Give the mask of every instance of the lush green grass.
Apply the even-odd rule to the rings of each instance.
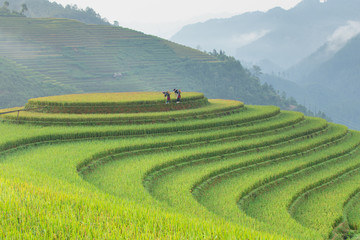
[[[20,236],[24,238],[36,238],[40,237],[49,238],[53,236],[60,238],[71,236],[90,238],[94,237],[99,238],[121,236],[125,238],[153,239],[158,238],[173,238],[177,239],[190,238],[198,239],[209,238],[230,238],[234,236],[241,238],[255,238],[272,239],[270,235],[259,233],[219,220],[207,220],[193,217],[189,218],[179,214],[167,213],[157,207],[142,204],[142,206],[105,195],[100,191],[83,181],[76,171],[77,166],[90,156],[108,149],[109,151],[120,146],[128,147],[134,144],[144,144],[144,141],[153,142],[154,137],[142,138],[92,140],[55,144],[43,144],[36,147],[25,148],[10,152],[1,157],[1,175],[7,182],[3,186],[8,190],[1,195],[4,199],[4,213],[2,220],[6,226],[2,233],[4,237]],[[19,224],[16,218],[6,218],[10,213],[16,216],[24,216]],[[53,225],[47,225],[47,213],[51,214],[49,221]],[[25,213],[34,207],[30,215]],[[32,221],[24,221],[30,217]],[[178,139],[175,135],[172,139]]]
[[[329,233],[332,232],[334,224],[338,218],[341,218],[343,214],[343,203],[359,188],[360,178],[359,176],[360,166],[355,167],[351,166],[350,168],[345,170],[343,173],[330,177],[326,183],[322,181],[313,188],[305,192],[295,206],[293,206],[293,215],[295,219],[303,225],[317,230],[321,232]],[[358,155],[356,160],[360,160],[360,156]]]
[[[151,134],[168,134],[180,132],[201,131],[210,131],[222,129],[228,127],[240,126],[248,124],[253,121],[257,121],[261,122],[269,119],[273,116],[277,116],[279,112],[278,107],[258,106],[248,106],[244,112],[228,116],[209,119],[193,119],[183,122],[175,122],[152,124],[129,125],[117,126],[78,126],[74,127],[58,126],[51,126],[15,125],[7,123],[2,123],[0,127],[2,134],[2,138],[0,138],[0,150],[6,150],[23,145],[40,142],[53,141],[61,141],[88,138],[111,137],[122,137],[141,136]],[[300,121],[303,116],[298,114],[297,118],[293,119],[294,122]]]
[[[360,134],[343,126],[328,123],[322,119],[305,117],[301,113],[281,111],[277,107],[244,105],[238,102],[221,100],[210,100],[208,105],[193,109],[168,112],[137,113],[81,115],[35,113],[26,112],[17,120],[26,124],[16,124],[17,112],[0,123],[0,212],[0,238],[5,239],[64,239],[258,239],[326,239],[343,218],[353,228],[357,228],[359,207],[358,189],[360,158],[359,152]],[[72,124],[91,122],[107,123],[102,126],[73,126]],[[47,127],[46,123],[62,122],[69,125]],[[111,120],[117,121],[118,125],[108,125]],[[107,98],[100,95],[97,100]]]
[[[359,230],[360,228],[360,207],[359,194],[357,194],[354,198],[349,207],[347,210],[346,214],[348,223],[351,227],[351,228],[355,230]]]
[[[219,158],[216,162],[212,161],[205,161],[200,165],[191,165],[185,169],[178,170],[177,172],[167,175],[159,179],[158,177],[152,189],[154,195],[160,199],[164,200],[184,211],[190,209],[191,203],[184,206],[184,202],[193,202],[192,197],[189,192],[197,182],[207,179],[212,172],[218,173],[214,180],[219,181],[226,176],[222,173],[224,168],[233,175],[237,172],[242,177],[236,176],[238,184],[233,184],[229,187],[233,193],[234,188],[247,190],[245,186],[249,186],[259,177],[264,177],[260,171],[256,174],[251,174],[251,178],[242,178],[247,172],[247,170],[252,173],[258,168],[262,166],[272,166],[272,172],[287,169],[285,168],[280,168],[280,164],[285,159],[280,159],[271,164],[271,161],[267,161],[262,164],[261,162],[262,156],[266,156],[265,159],[271,159],[271,152],[275,153],[288,144],[284,144],[270,149],[266,148],[259,151],[238,154],[227,160]],[[243,215],[237,215],[238,210],[236,206],[236,196],[230,199],[231,194],[221,194],[223,193],[215,190],[214,195],[208,197],[209,200],[215,201],[226,197],[229,201],[225,203],[218,204],[219,202],[213,204],[219,209],[217,214],[231,220],[231,219],[235,220],[243,225],[247,225],[253,227],[257,225]],[[289,236],[295,236],[291,230],[287,232],[280,232]],[[287,162],[287,167],[295,165],[293,162]],[[208,194],[203,192],[202,196],[196,195],[200,199]],[[301,143],[301,141],[297,143],[292,143],[295,145]],[[230,208],[228,212],[224,210]],[[199,202],[206,206],[202,201]],[[236,191],[236,195],[240,194]],[[275,231],[274,227],[271,231]],[[209,210],[213,211],[210,207]],[[231,199],[233,203],[231,205]],[[263,227],[262,229],[267,229]]]
[[[158,138],[152,138],[152,145],[142,148],[149,149],[147,157],[138,154],[142,152],[135,152],[135,157],[131,152],[127,153],[123,150],[116,150],[120,153],[113,158],[122,160],[112,162],[100,167],[96,171],[92,172],[90,178],[95,174],[100,179],[107,178],[118,178],[118,183],[129,179],[128,181],[137,182],[137,186],[133,189],[129,189],[130,192],[121,193],[122,197],[130,196],[134,197],[139,189],[143,189],[142,179],[145,177],[145,174],[153,173],[163,166],[158,164],[165,164],[165,168],[172,165],[181,166],[183,162],[191,162],[199,160],[204,160],[208,158],[215,157],[219,154],[228,154],[232,152],[241,151],[249,147],[252,140],[253,134],[248,136],[246,132],[235,129],[230,129],[226,131],[222,130],[205,133],[188,134],[172,136],[167,137],[170,143],[166,143],[162,140],[163,143],[153,146]],[[106,181],[100,180],[96,183],[107,186],[110,182],[113,187],[119,185],[113,181]],[[111,171],[115,168],[122,172],[121,176],[116,177],[118,171],[103,173],[101,170],[103,167]],[[271,136],[276,130],[266,133],[262,131],[256,138],[261,138],[264,133],[270,138],[276,138]],[[281,121],[289,123],[291,115]],[[114,191],[125,191],[121,189],[114,189]],[[274,120],[274,122],[279,121],[279,118]],[[255,135],[257,129],[254,128]],[[182,143],[180,145],[176,144],[178,142]],[[260,132],[263,129],[259,128]],[[86,179],[89,176],[85,175]],[[185,139],[185,141],[180,140]]]
[[[24,111],[18,114],[17,112],[7,114],[2,116],[6,120],[24,123],[51,124],[49,125],[64,124],[94,125],[97,124],[134,124],[162,122],[176,121],[185,119],[210,118],[218,117],[221,115],[227,115],[243,109],[243,103],[237,101],[225,100],[210,100],[209,104],[193,109],[180,110],[176,111],[158,112],[137,113],[97,114],[66,114],[46,113],[42,113],[30,111]],[[7,111],[5,108],[4,110],[0,110],[0,113]],[[7,109],[10,110],[16,110],[19,108]],[[164,105],[163,101],[161,105]],[[154,109],[160,109],[158,107]]]
[[[171,238],[178,239],[188,238],[201,239],[206,238],[210,239],[215,237],[226,238],[233,236],[238,236],[242,238],[254,238],[261,234],[224,223],[208,221],[194,218],[185,218],[180,215],[166,213],[161,210],[113,198],[97,192],[94,188],[84,183],[71,166],[75,164],[71,159],[69,154],[75,155],[83,148],[80,143],[75,147],[70,147],[74,144],[67,144],[68,154],[62,154],[54,148],[43,149],[39,148],[34,151],[25,151],[6,158],[1,165],[1,202],[0,207],[2,211],[0,218],[1,226],[0,235],[2,239],[25,239],[76,238],[91,239],[95,238],[154,239],[167,239]],[[53,158],[48,158],[49,154],[57,155]],[[17,161],[18,157],[22,157],[22,161]]]
[[[146,157],[137,155],[130,158],[126,156],[118,156],[121,160],[109,163],[97,169],[86,178],[100,188],[117,196],[134,199],[143,203],[150,201],[149,204],[155,204],[142,189],[142,182],[138,180],[147,172],[152,172],[151,165],[158,165],[167,162],[171,162],[185,154],[192,157],[194,153],[191,149],[180,151],[177,147],[171,151],[162,150],[162,153],[146,155]],[[211,217],[212,215],[196,203],[189,192],[196,179],[199,179],[207,173],[217,169],[216,165],[224,167],[224,159],[220,157],[216,162],[212,161],[203,166],[208,158],[204,158],[201,165],[192,163],[186,170],[178,160],[175,167],[171,172],[177,170],[178,175],[161,173],[160,175],[156,175],[155,179],[156,183],[152,183],[151,192],[156,198],[177,209],[184,213],[192,214],[196,212],[197,216]],[[203,147],[207,153],[216,150],[216,145],[212,146],[207,146]],[[229,161],[229,165],[237,163],[239,158],[233,157],[233,162]],[[212,156],[202,154],[200,148],[196,153],[201,156]],[[223,145],[230,148],[229,144],[225,143]],[[348,145],[346,143],[341,146],[343,148]],[[294,163],[290,162],[287,166],[290,166]],[[255,150],[254,157],[258,155]],[[253,140],[253,136],[248,138]],[[332,137],[322,137],[325,139]],[[189,176],[189,171],[193,174]],[[247,225],[254,227],[252,224]],[[120,184],[123,187],[119,188]],[[149,187],[148,183],[146,186]]]
[[[297,173],[292,171],[287,176],[280,175],[281,177],[265,186],[262,186],[255,191],[249,192],[245,199],[240,199],[241,202],[240,207],[249,215],[260,220],[271,224],[279,229],[287,229],[300,236],[306,233],[293,218],[289,215],[288,208],[294,196],[304,188],[312,183],[328,177],[334,174],[338,171],[341,171],[350,167],[355,166],[359,163],[358,158],[348,157],[344,159],[340,157],[329,162],[313,164],[305,168],[296,169]],[[354,137],[348,141],[348,145],[359,144],[359,135],[357,135],[354,144]],[[329,235],[329,231],[319,231],[325,239]],[[311,211],[306,214],[311,214],[309,217],[313,214]]]

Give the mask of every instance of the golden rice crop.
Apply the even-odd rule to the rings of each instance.
[[[94,104],[99,105],[113,103],[147,103],[163,101],[165,96],[160,92],[127,92],[119,93],[96,93],[76,94],[64,95],[44,97],[29,99],[29,103],[36,104],[59,104],[63,105],[90,104]],[[191,99],[195,99],[204,98],[204,95],[202,93],[192,92],[182,92],[182,100]],[[175,93],[171,93],[172,96],[175,97]]]

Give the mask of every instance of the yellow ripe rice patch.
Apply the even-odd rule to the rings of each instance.
[[[133,102],[135,103],[144,102],[148,103],[162,101],[164,100],[164,95],[160,92],[126,92],[122,93],[93,93],[79,94],[63,95],[46,97],[34,98],[29,100],[30,105],[32,103],[40,104],[43,103],[56,103],[64,105],[79,104],[93,104],[100,105],[103,103],[109,104],[110,103],[126,103]],[[182,99],[195,99],[204,98],[204,95],[202,93],[192,92],[182,92]],[[173,99],[176,97],[174,93],[170,93]]]

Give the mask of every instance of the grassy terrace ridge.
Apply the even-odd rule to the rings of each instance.
[[[55,96],[30,99],[25,106],[25,109],[29,109],[29,111],[55,113],[73,113],[78,114],[91,113],[120,113],[143,112],[154,112],[174,110],[193,108],[201,107],[202,105],[206,105],[208,102],[202,93],[190,92],[186,92],[182,93],[181,104],[168,104],[164,105],[164,95],[160,92],[131,92],[129,93],[99,93],[77,94]],[[171,103],[176,103],[176,97],[173,92]]]
[[[359,187],[356,183],[360,182],[360,133],[318,118],[306,117],[300,112],[280,111],[278,107],[245,105],[236,101],[213,99],[207,100],[202,93],[184,94],[184,101],[175,106],[205,98],[207,103],[195,108],[170,111],[86,114],[86,107],[96,105],[101,106],[126,105],[134,109],[141,105],[152,108],[148,103],[166,105],[162,93],[122,93],[122,99],[116,94],[97,94],[50,97],[30,100],[34,105],[77,105],[83,110],[83,114],[25,111],[1,115],[0,128],[0,239],[217,239],[342,239],[359,234]],[[0,113],[19,109],[0,109]]]
[[[74,124],[83,125],[106,124],[141,124],[149,122],[155,123],[156,122],[164,122],[184,120],[184,119],[211,118],[218,117],[222,115],[229,115],[229,114],[244,110],[244,103],[237,101],[216,99],[218,100],[209,100],[208,104],[198,108],[192,109],[163,112],[130,113],[92,114],[64,114],[48,113],[25,111],[18,115],[17,112],[10,113],[3,116],[3,119],[20,123],[33,123],[45,125],[55,125]],[[15,111],[22,108],[13,108],[4,110],[2,111]]]
[[[333,229],[338,219],[342,219],[344,208],[344,204],[350,197],[359,192],[359,178],[360,166],[359,164],[343,170],[343,171],[329,177],[306,188],[298,198],[295,198],[294,202],[290,206],[290,211],[295,219],[305,226],[311,226],[311,227],[325,232],[328,231],[330,236],[332,233]],[[327,208],[332,210],[331,213],[333,221],[323,221],[329,219],[329,216],[323,216],[324,212],[329,212]],[[309,211],[313,212],[313,215],[302,215],[302,212],[309,212]],[[324,200],[320,202],[317,200],[322,197]],[[359,158],[359,153],[356,157]]]
[[[360,195],[359,191],[355,191],[348,199],[349,200],[345,202],[344,207],[344,216],[338,219],[339,224],[333,233],[334,233],[335,236],[339,234],[341,238],[341,236],[342,229],[345,225],[345,229],[347,227],[351,229],[359,229],[360,225],[360,210],[359,206],[360,202]],[[336,230],[340,230],[340,235],[338,231]]]
[[[265,123],[276,121],[279,113],[279,108],[270,106],[247,106],[245,111],[241,114],[236,114],[220,118],[208,119],[195,119],[186,121],[180,124],[172,121],[166,123],[133,125],[109,126],[48,126],[46,127],[34,125],[16,125],[5,122],[0,126],[3,138],[0,138],[0,150],[4,151],[12,148],[33,143],[37,143],[55,141],[65,141],[89,138],[120,137],[128,137],[157,134],[166,134],[182,132],[188,133],[191,132],[220,130],[232,127],[246,126],[256,123],[261,123],[263,131],[274,126]],[[296,118],[291,121],[293,123],[303,120],[303,115],[298,113]],[[275,126],[281,127],[285,124],[276,122]],[[244,130],[251,133],[251,130]]]

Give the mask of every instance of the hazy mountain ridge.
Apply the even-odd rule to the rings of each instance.
[[[265,13],[261,12],[246,13],[226,19],[209,20],[209,21],[186,26],[171,38],[171,40],[190,46],[195,47],[199,46],[205,50],[216,49],[223,49],[229,54],[234,56],[238,59],[256,62],[267,59],[285,68],[289,67],[318,49],[337,28],[345,24],[350,20],[360,20],[360,6],[356,0],[349,0],[345,2],[338,0],[329,0],[323,3],[316,0],[304,0],[292,9],[286,10],[279,8],[274,8]],[[238,42],[230,40],[238,37]],[[243,40],[243,44],[239,44],[239,40]]]
[[[204,48],[216,48],[225,50],[250,66],[255,63],[262,68],[264,73],[261,77],[262,81],[271,84],[280,92],[285,91],[287,95],[295,97],[297,101],[315,112],[321,110],[336,122],[344,124],[355,129],[360,129],[360,112],[353,107],[360,100],[357,93],[360,88],[359,84],[360,68],[358,38],[360,31],[360,3],[356,0],[329,0],[322,3],[318,0],[304,0],[288,11],[280,8],[274,8],[265,13],[261,12],[246,13],[227,19],[210,20],[206,22],[186,26],[171,39],[192,46],[200,46]],[[230,40],[236,35],[248,40],[248,44],[236,44]],[[206,35],[206,39],[202,39],[203,32],[208,32],[211,28],[213,35]],[[192,35],[196,36],[191,41]]]
[[[326,84],[332,86],[334,90],[338,90],[340,86],[346,87],[353,92],[356,89],[360,89],[360,83],[359,79],[360,73],[360,34],[350,40],[344,47],[337,52],[334,56],[323,63],[316,69],[310,73],[307,79],[307,82],[313,82],[315,81],[322,84]],[[339,78],[343,79],[340,81],[338,81]]]
[[[348,48],[352,41],[357,41],[358,36],[356,36],[360,34],[360,22],[349,21],[347,24],[338,28],[331,37],[329,37],[328,41],[313,53],[309,56],[305,58],[297,64],[287,70],[287,72],[292,80],[296,82],[305,84],[313,81],[309,76],[313,72],[320,68],[326,62],[339,57],[337,53],[342,51],[344,48]],[[357,55],[358,53],[354,47],[354,52],[348,52],[349,56]],[[344,56],[340,57],[344,59]]]
[[[306,76],[303,81],[299,80],[299,82],[303,85],[320,84],[318,85],[326,86],[333,91],[335,91],[340,98],[347,98],[349,97],[354,98],[358,97],[360,101],[360,94],[357,92],[360,88],[360,83],[359,79],[360,73],[360,35],[358,35],[352,39],[340,50],[331,57],[325,61],[319,63],[318,67],[309,72]],[[324,47],[319,50],[324,52]]]
[[[328,115],[336,122],[344,124],[354,129],[360,129],[360,112],[356,106],[360,100],[360,96],[359,92],[360,88],[360,34],[347,41],[345,45],[335,51],[329,51],[329,41],[322,46],[315,52],[290,69],[285,73],[286,79],[296,80],[293,82],[286,80],[280,81],[274,76],[275,80],[265,76],[263,80],[273,84],[275,88],[288,93],[296,98],[301,103],[308,107],[308,104],[312,104],[312,111],[315,106],[323,111]]]

